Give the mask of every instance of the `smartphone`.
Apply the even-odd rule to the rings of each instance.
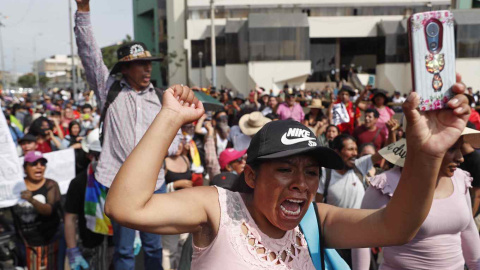
[[[447,10],[443,10],[412,14],[408,20],[408,30],[410,46],[410,55],[413,90],[419,94],[420,98],[419,110],[423,111],[436,110],[446,108],[448,100],[454,96],[451,88],[456,81],[455,64],[454,21],[452,12]]]

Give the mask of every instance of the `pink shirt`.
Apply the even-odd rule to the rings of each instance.
[[[206,248],[199,248],[193,245],[193,252],[191,269],[195,270],[199,269],[206,270],[226,269],[231,270],[259,269],[287,270],[291,269],[300,270],[315,270],[309,254],[308,247],[303,235],[297,226],[294,230],[287,231],[283,237],[279,239],[273,239],[262,233],[255,223],[245,205],[242,197],[239,193],[230,191],[217,187],[221,212],[220,225],[217,235],[213,242]]]
[[[371,108],[376,109],[379,113],[379,117],[377,121],[377,127],[385,131],[386,137],[387,139],[389,133],[386,123],[390,120],[395,113],[392,109],[386,106],[385,106],[381,109],[377,108],[372,105]]]
[[[290,118],[299,122],[303,122],[305,115],[303,109],[299,103],[295,103],[293,107],[291,109],[286,103],[282,103],[278,106],[277,113],[278,115],[280,120],[285,120]]]
[[[383,248],[384,261],[379,270],[408,269],[422,269],[463,270],[465,262],[470,270],[480,269],[480,238],[473,219],[469,190],[472,179],[469,174],[461,169],[457,169],[452,178],[454,189],[453,194],[446,198],[433,200],[432,206],[428,215],[414,239],[405,245],[388,247]],[[367,189],[361,208],[368,209],[378,209],[386,206],[394,192],[400,178],[400,168],[395,168],[371,179],[372,186]],[[354,249],[352,253],[353,263],[353,270],[369,270],[370,256],[369,249]]]

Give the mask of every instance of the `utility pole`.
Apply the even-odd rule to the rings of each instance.
[[[212,81],[211,86],[212,88],[216,88],[216,43],[215,22],[215,15],[214,0],[210,0],[210,4],[211,24],[211,56],[212,76]]]
[[[36,57],[36,39],[37,37],[42,35],[42,33],[38,33],[34,36],[33,41],[33,55],[34,53],[33,65],[35,77],[36,82],[35,87],[36,85],[37,91],[40,87],[39,82],[39,72],[38,63]]]
[[[71,60],[72,58],[71,65],[72,85],[72,90],[75,95],[76,93],[76,77],[74,57],[75,56],[74,52],[73,33],[72,13],[71,0],[68,0],[69,6],[69,17],[70,35],[71,55]]]
[[[199,52],[198,54],[199,60],[199,87],[202,88],[202,66],[203,52]]]
[[[5,26],[0,20],[0,46],[1,59],[2,77],[2,85],[5,90],[7,87],[7,77],[5,68],[5,64],[3,42],[1,30],[2,27],[6,27]],[[0,15],[0,19],[1,19],[1,13]]]

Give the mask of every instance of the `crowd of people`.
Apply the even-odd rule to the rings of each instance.
[[[16,96],[0,93],[0,102],[14,143],[23,162],[26,190],[21,192],[22,201],[10,209],[17,236],[18,265],[33,269],[64,269],[65,257],[71,269],[135,269],[135,255],[143,249],[144,269],[314,269],[318,269],[303,230],[298,227],[312,200],[318,203],[317,217],[324,247],[334,248],[351,269],[460,269],[480,269],[480,152],[480,115],[474,107],[479,104],[478,96],[458,83],[454,89],[457,96],[448,109],[439,114],[420,114],[415,110],[419,98],[367,86],[359,91],[345,82],[319,90],[292,89],[287,83],[280,92],[257,87],[246,96],[227,89],[196,89],[178,85],[165,90],[154,87],[150,81],[153,57],[142,42],[124,44],[118,51],[118,62],[110,72],[106,67],[93,35],[89,0],[77,0],[75,32],[78,50],[91,91],[74,93],[67,89],[50,89],[45,93]],[[44,154],[73,148],[75,155],[75,174],[66,194],[61,194],[55,179],[44,178],[48,162]],[[218,100],[210,110],[204,111],[195,94],[200,91]],[[372,209],[368,211],[344,211],[339,209]],[[413,153],[407,158],[407,149]]]

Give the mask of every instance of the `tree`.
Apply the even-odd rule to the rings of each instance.
[[[51,79],[45,76],[40,76],[39,79],[39,83],[42,88],[45,88],[46,87],[48,83]]]
[[[117,44],[102,48],[102,56],[105,64],[109,70],[117,63],[117,49],[125,43],[133,41],[132,40],[131,36],[127,35],[125,39],[121,42]]]
[[[34,74],[33,73],[29,73],[24,75],[23,74],[20,78],[19,76],[18,83],[19,85],[24,88],[30,88],[34,86],[36,82],[36,78]]]

